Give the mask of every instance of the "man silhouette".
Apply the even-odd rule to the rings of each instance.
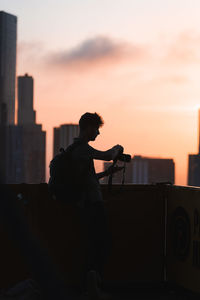
[[[104,124],[101,116],[96,113],[90,113],[86,112],[79,120],[79,135],[70,146],[59,155],[53,159],[50,165],[50,175],[49,186],[52,193],[58,198],[64,200],[70,199],[81,209],[83,218],[83,226],[87,235],[88,247],[88,257],[86,267],[84,272],[83,287],[88,289],[88,292],[92,299],[102,299],[101,294],[97,283],[103,275],[103,268],[109,253],[111,240],[108,227],[108,222],[106,209],[103,201],[99,179],[123,169],[123,167],[110,167],[105,171],[98,173],[95,172],[94,163],[94,159],[107,161],[114,160],[123,152],[123,146],[117,145],[106,151],[100,151],[93,148],[88,143],[95,140],[100,133],[99,128]],[[57,168],[56,167],[57,159],[68,156],[67,160],[61,160]]]

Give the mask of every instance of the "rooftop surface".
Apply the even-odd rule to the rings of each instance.
[[[104,280],[108,292],[112,295],[111,299],[127,300],[136,299],[162,299],[199,299],[200,295],[200,189],[187,187],[165,186],[141,186],[127,185],[122,189],[118,186],[114,186],[111,193],[107,191],[107,187],[102,187],[105,201],[107,206],[113,243],[110,257],[105,269]],[[75,286],[80,283],[81,269],[84,264],[84,242],[78,209],[70,204],[64,206],[53,198],[49,198],[47,186],[43,185],[21,185],[9,186],[13,196],[2,189],[4,201],[0,201],[2,216],[4,220],[4,227],[0,228],[1,232],[0,281],[0,289],[11,287],[16,283],[27,278],[27,272],[34,272],[36,281],[40,280],[40,286],[45,288],[51,299],[59,299],[59,297],[52,298],[51,292],[57,293],[60,288],[55,288],[55,281],[56,277],[53,271],[55,265],[64,277],[65,286]],[[80,299],[80,293],[72,288],[68,299]],[[26,220],[17,214],[18,210],[26,216]],[[46,260],[45,248],[50,259]],[[22,251],[23,257],[20,256],[19,247]],[[0,299],[7,299],[4,294]],[[16,299],[33,299],[24,297]],[[141,285],[133,284],[141,281]],[[164,283],[168,281],[168,286]]]
[[[106,300],[148,300],[152,299],[157,300],[197,300],[200,296],[198,295],[182,289],[165,287],[161,287],[155,288],[136,288],[132,289],[128,288],[118,289],[120,288],[112,289],[107,289],[104,295]],[[0,300],[12,299],[25,300],[42,300],[41,296],[34,291],[30,289],[25,289],[17,293],[13,291],[12,292],[4,293],[0,295]],[[93,299],[86,295],[80,295],[80,293],[76,291],[71,291],[69,294],[69,298],[64,298],[71,300],[99,300],[95,298]],[[59,296],[56,300],[60,300]]]

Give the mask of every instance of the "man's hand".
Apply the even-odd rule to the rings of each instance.
[[[110,166],[108,169],[102,172],[96,174],[97,178],[100,179],[106,176],[108,176],[121,170],[125,168],[124,167],[114,166]]]
[[[119,156],[119,155],[123,153],[124,149],[121,145],[118,144],[116,145],[112,148],[113,152],[113,160]]]

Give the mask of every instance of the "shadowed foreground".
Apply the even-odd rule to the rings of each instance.
[[[109,213],[110,226],[112,234],[112,254],[106,267],[105,274],[104,288],[113,295],[112,299],[196,299],[196,294],[200,292],[199,246],[200,232],[199,218],[200,204],[200,190],[196,188],[155,185],[156,186],[127,186],[122,189],[118,186],[113,187],[112,193],[108,193],[106,185],[102,187]],[[15,299],[39,299],[40,291],[45,299],[80,299],[79,284],[86,251],[84,242],[86,237],[82,235],[79,219],[81,212],[71,205],[63,205],[49,197],[46,184],[40,185],[16,185],[6,186],[6,190],[1,190],[1,214],[1,225],[0,288],[8,291],[16,284],[30,278],[34,279],[38,284],[39,294],[30,296],[15,295]],[[3,299],[12,299],[13,295],[6,296],[4,291]]]

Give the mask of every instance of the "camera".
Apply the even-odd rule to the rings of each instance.
[[[121,153],[116,159],[117,160],[125,162],[130,162],[131,160],[131,155],[127,154],[125,154]]]
[[[115,159],[114,161],[116,164],[117,160],[124,162],[130,162],[131,160],[131,155],[127,154],[124,154],[123,151],[123,146],[118,154],[118,155]]]

